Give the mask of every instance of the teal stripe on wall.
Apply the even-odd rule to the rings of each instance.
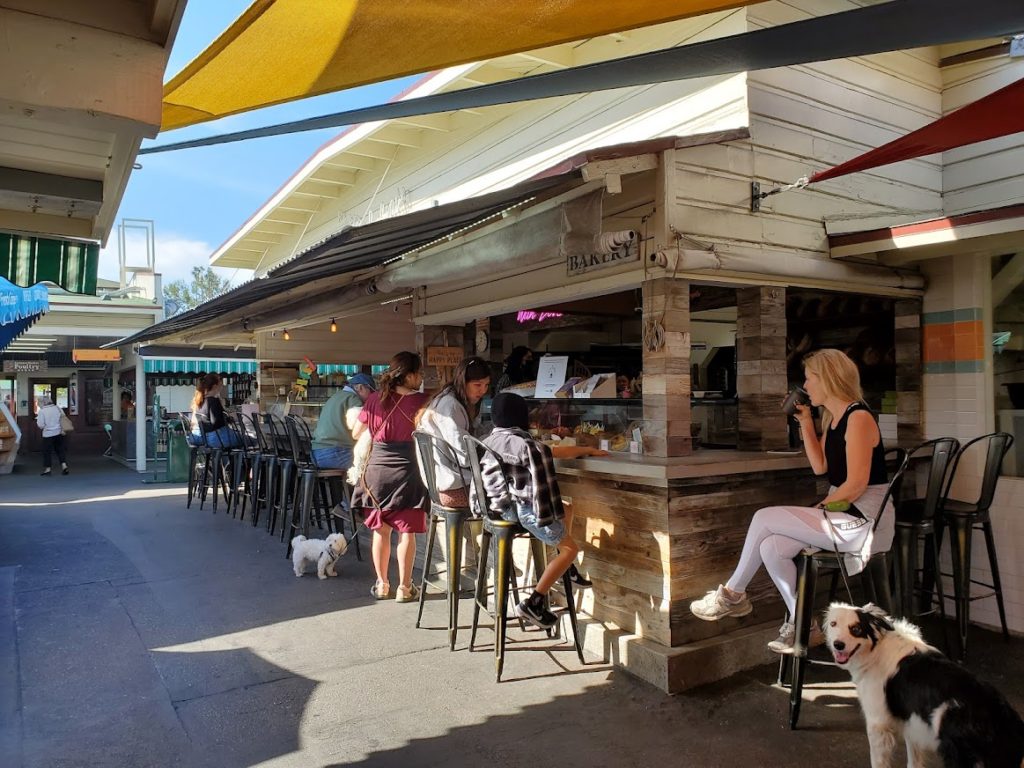
[[[929,362],[924,363],[924,374],[971,373],[979,373],[984,371],[984,361],[978,360],[969,360],[967,361],[951,361]]]
[[[922,324],[939,324],[966,321],[982,320],[982,312],[981,308],[966,308],[945,311],[926,313],[922,314]]]

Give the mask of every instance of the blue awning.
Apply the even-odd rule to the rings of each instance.
[[[0,275],[0,350],[4,349],[27,329],[49,309],[48,292],[45,286],[39,284],[26,288],[18,287]]]
[[[183,373],[256,374],[258,369],[258,364],[255,360],[204,358],[144,358],[144,373]]]

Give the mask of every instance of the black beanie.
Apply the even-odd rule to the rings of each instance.
[[[529,408],[525,399],[515,393],[502,392],[494,397],[491,410],[491,417],[495,426],[501,428],[519,428],[528,431],[529,425]]]

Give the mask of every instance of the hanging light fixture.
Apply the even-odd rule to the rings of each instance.
[[[337,324],[335,318],[331,318],[330,330],[333,334],[337,332]]]
[[[289,333],[287,329],[283,329],[283,337],[285,341],[287,341],[291,339],[290,333]]]

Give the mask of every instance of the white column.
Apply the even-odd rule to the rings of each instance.
[[[136,437],[136,470],[143,473],[146,469],[146,440],[147,436],[146,427],[146,394],[144,361],[140,356],[137,360],[135,371],[135,397],[136,409],[135,413],[136,419],[135,425]]]

